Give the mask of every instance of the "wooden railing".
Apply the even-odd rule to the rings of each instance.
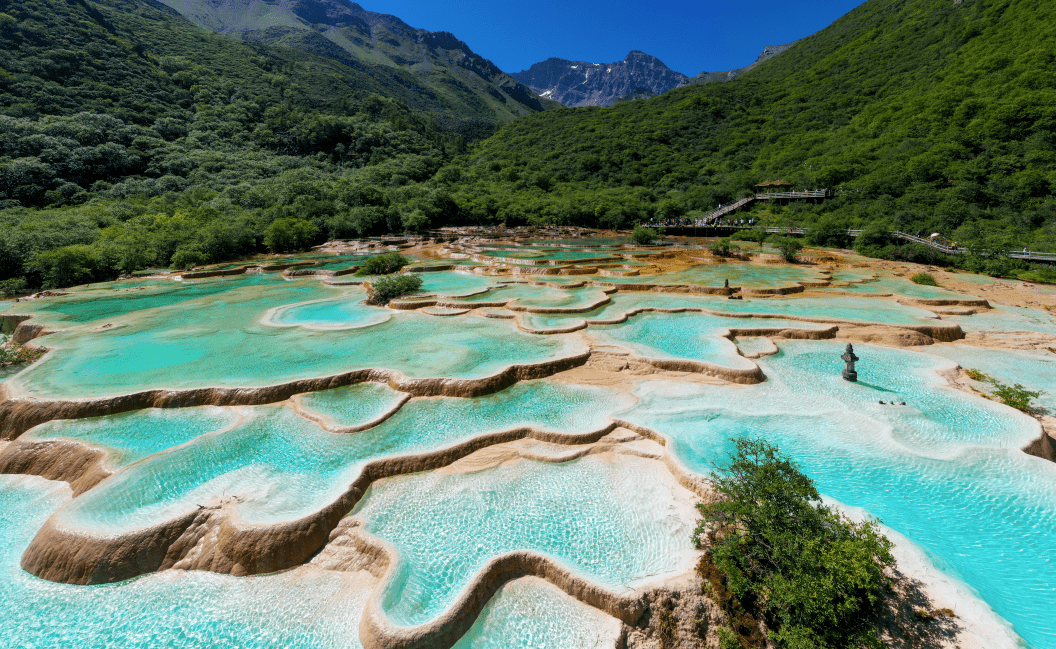
[[[827,190],[808,190],[806,191],[776,192],[764,193],[755,195],[755,200],[788,199],[826,198],[829,195]]]

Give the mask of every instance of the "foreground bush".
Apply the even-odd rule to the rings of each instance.
[[[399,271],[411,261],[407,257],[395,252],[391,252],[368,258],[355,274],[357,276],[388,275]]]
[[[730,238],[723,238],[714,243],[711,248],[712,252],[715,256],[725,258],[731,256],[731,242]]]
[[[937,286],[937,284],[934,278],[931,274],[922,272],[916,274],[910,278],[913,283],[920,285]]]
[[[803,244],[796,238],[785,236],[780,236],[770,239],[770,244],[780,252],[785,261],[791,263],[796,261],[796,255],[803,249]]]
[[[763,440],[738,440],[729,465],[719,470],[713,484],[718,501],[697,506],[704,517],[696,531],[696,545],[707,550],[698,570],[735,629],[746,642],[757,642],[760,637],[759,620],[765,621],[770,640],[779,647],[815,648],[881,647],[874,621],[890,579],[884,571],[895,563],[890,551],[892,545],[871,522],[855,523],[821,502],[814,482],[776,448]]]
[[[639,245],[648,245],[653,243],[657,238],[658,234],[656,230],[646,227],[640,225],[636,225],[632,233],[632,238],[635,243]]]
[[[379,277],[371,282],[368,289],[369,293],[368,303],[376,305],[383,305],[394,299],[413,293],[421,288],[422,282],[420,276],[409,274],[401,274]]]

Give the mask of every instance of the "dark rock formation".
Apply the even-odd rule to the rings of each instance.
[[[633,51],[621,62],[602,64],[551,58],[511,76],[545,98],[556,100],[567,106],[609,106],[624,98],[639,98],[661,94],[686,83],[688,79],[685,75],[670,69],[658,59],[639,51]]]

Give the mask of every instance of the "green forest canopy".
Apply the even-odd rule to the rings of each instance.
[[[408,88],[399,78],[298,51],[255,45],[202,31],[159,4],[142,0],[74,1],[0,0],[0,46],[9,54],[0,77],[0,280],[55,286],[104,278],[150,266],[186,267],[264,251],[266,229],[293,228],[270,239],[309,245],[334,237],[352,237],[461,224],[550,223],[619,228],[650,219],[698,214],[743,195],[762,179],[783,177],[798,186],[838,189],[837,197],[818,206],[797,205],[763,211],[760,218],[832,231],[847,227],[939,232],[970,247],[1047,249],[1056,236],[1056,6],[1042,0],[967,0],[956,8],[950,0],[870,0],[829,27],[732,82],[682,88],[650,100],[624,102],[611,108],[558,109],[518,119],[497,128],[482,115],[453,115],[421,88]],[[871,250],[880,255],[891,246],[874,237]]]

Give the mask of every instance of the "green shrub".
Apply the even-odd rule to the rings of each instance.
[[[385,275],[371,281],[368,289],[369,295],[368,303],[378,305],[383,305],[394,299],[410,294],[420,289],[422,281],[418,275],[413,274]]]
[[[767,240],[768,234],[765,229],[759,228],[736,231],[730,238],[733,240],[742,241],[752,241],[760,244]]]
[[[636,225],[632,233],[632,238],[635,243],[639,245],[648,245],[653,243],[657,239],[658,235],[656,230],[639,225]]]
[[[711,248],[712,253],[716,256],[725,258],[730,256],[731,252],[731,242],[729,238],[723,238],[714,243]]]
[[[28,288],[27,280],[23,277],[18,277],[0,281],[0,297],[13,297],[23,293],[27,292]]]
[[[16,365],[33,363],[46,353],[46,350],[42,348],[32,348],[13,343],[9,343],[4,345],[0,345],[0,368]]]
[[[703,516],[694,536],[699,548],[707,545],[712,565],[722,573],[724,585],[743,606],[757,611],[767,622],[770,638],[778,647],[814,647],[818,648],[881,647],[874,623],[890,579],[884,572],[894,564],[890,543],[872,522],[855,523],[821,502],[815,483],[775,447],[763,440],[737,439],[729,466],[718,469],[712,486],[719,500],[697,506]]]
[[[720,626],[717,630],[719,649],[741,649],[741,644],[734,632],[725,626]]]
[[[1028,390],[1018,383],[1010,386],[996,381],[992,381],[994,388],[993,393],[1003,404],[1025,412],[1032,410],[1032,400],[1040,396],[1041,392]]]
[[[914,283],[919,285],[938,286],[934,278],[931,274],[922,272],[914,275],[909,279]]]
[[[1040,396],[1041,392],[1028,390],[1019,384],[1009,385],[1003,383],[992,377],[974,369],[966,369],[966,374],[974,380],[991,384],[993,388],[990,393],[1003,404],[1025,412],[1030,412],[1032,408],[1032,400]]]
[[[411,261],[407,257],[395,252],[390,252],[368,258],[356,272],[355,276],[388,275],[399,271]]]
[[[795,262],[797,253],[802,250],[803,244],[796,238],[785,236],[779,236],[770,240],[770,245],[779,250],[784,260],[788,262]]]
[[[981,382],[991,382],[994,380],[983,372],[973,369],[966,369],[966,374],[973,380]]]

